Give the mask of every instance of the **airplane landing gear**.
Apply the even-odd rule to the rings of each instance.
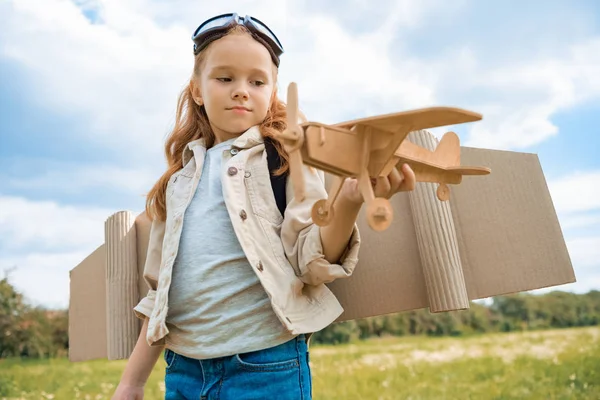
[[[334,216],[334,207],[328,207],[326,199],[321,199],[314,204],[312,208],[311,216],[314,223],[319,226],[327,226],[332,220]]]
[[[373,230],[378,231],[383,231],[387,229],[391,224],[393,219],[393,210],[389,201],[389,200],[382,198],[375,198],[368,203],[366,211],[367,221],[369,225]]]
[[[441,184],[440,183],[436,192],[437,198],[441,201],[445,201],[449,200],[450,196],[450,191],[449,187],[446,184],[442,183]]]

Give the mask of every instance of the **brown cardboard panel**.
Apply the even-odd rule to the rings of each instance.
[[[106,285],[105,266],[106,261],[105,246],[101,245],[83,261],[70,272],[69,334],[69,361],[82,361],[107,357]]]
[[[460,185],[451,185],[452,197],[450,201],[459,243],[459,250],[469,299],[476,299],[574,282],[575,276],[556,214],[538,158],[533,154],[467,148],[463,147],[461,151],[462,165],[483,165],[491,168],[493,173],[484,177],[465,177]],[[339,280],[328,285],[340,300],[345,311],[338,321],[374,316],[428,307],[427,295],[408,197],[407,193],[401,193],[392,198],[395,220],[387,231],[376,233],[367,226],[362,211],[358,223],[361,230],[362,244],[358,264],[352,277]],[[327,184],[332,181],[328,175]]]
[[[140,300],[147,295],[149,289],[143,277],[144,268],[147,256],[147,252],[151,223],[151,221],[144,212],[135,217],[135,228],[137,240],[137,259],[138,281]]]
[[[461,152],[462,164],[483,165],[492,168],[492,173],[485,177],[465,177],[461,185],[453,186],[451,199],[462,259],[470,297],[473,299],[524,291],[574,282],[575,278],[571,262],[555,210],[538,157],[534,154],[462,147]]]

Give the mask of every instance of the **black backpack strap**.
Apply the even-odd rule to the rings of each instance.
[[[281,165],[281,160],[278,152],[274,145],[273,138],[265,137],[264,142],[267,155],[268,168],[270,173],[270,179],[272,188],[277,206],[283,217],[287,205],[286,196],[286,192],[287,172],[278,176],[273,175],[274,171],[278,169]]]

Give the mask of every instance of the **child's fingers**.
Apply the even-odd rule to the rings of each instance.
[[[403,183],[403,176],[401,172],[397,169],[395,167],[388,176],[390,183],[390,195],[392,195],[400,191]]]
[[[389,197],[391,189],[391,185],[390,181],[387,176],[378,176],[376,180],[375,189],[374,187],[375,197]]]
[[[416,182],[416,178],[413,170],[412,169],[408,164],[404,164],[402,167],[402,171],[403,179],[399,189],[401,191],[410,191],[414,190]]]

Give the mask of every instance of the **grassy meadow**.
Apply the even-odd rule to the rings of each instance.
[[[600,399],[600,327],[502,334],[491,334],[462,338],[391,337],[338,346],[311,346],[314,399],[536,399]],[[79,399],[92,400],[110,399],[126,361],[111,361],[99,360],[72,364],[67,359],[29,360],[0,360],[0,400],[34,399],[63,400]],[[145,400],[163,399],[164,362],[160,359],[147,385]]]

